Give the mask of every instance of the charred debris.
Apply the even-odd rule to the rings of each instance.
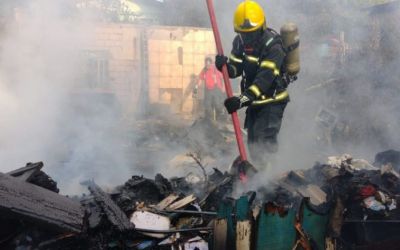
[[[43,171],[43,163],[28,163],[25,167],[0,175],[0,249],[202,249],[283,249],[288,245],[296,249],[374,249],[378,245],[392,250],[400,240],[397,232],[400,227],[400,211],[397,205],[400,197],[400,152],[391,150],[377,154],[373,164],[347,155],[329,157],[326,163],[316,163],[311,169],[291,171],[257,190],[236,195],[239,183],[236,176],[216,170],[203,176],[190,175],[168,179],[159,174],[152,179],[134,175],[122,185],[106,192],[93,181],[84,182],[91,194],[79,197],[69,197],[58,194],[57,183]]]

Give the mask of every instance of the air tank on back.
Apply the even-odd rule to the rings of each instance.
[[[288,75],[293,76],[297,75],[299,73],[300,69],[300,65],[299,44],[299,35],[298,28],[296,24],[292,22],[288,22],[281,27],[280,31],[285,49],[287,50],[287,54],[285,64],[285,71]]]

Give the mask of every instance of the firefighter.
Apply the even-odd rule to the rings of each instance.
[[[265,16],[262,8],[258,3],[248,0],[239,4],[234,14],[234,29],[237,34],[233,41],[233,46],[229,58],[223,55],[217,55],[215,62],[217,69],[221,71],[224,64],[226,64],[230,78],[242,77],[241,86],[241,94],[226,99],[224,103],[228,113],[232,113],[244,107],[248,107],[246,111],[245,127],[248,132],[248,143],[251,158],[254,163],[261,166],[266,166],[269,157],[278,150],[278,145],[277,136],[280,130],[284,111],[286,106],[289,101],[289,97],[286,89],[289,82],[283,77],[284,61],[286,55],[282,40],[279,34],[272,29],[267,27]]]

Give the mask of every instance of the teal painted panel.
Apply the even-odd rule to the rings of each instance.
[[[236,216],[238,221],[241,221],[248,220],[249,214],[249,204],[247,196],[241,196],[236,202]]]
[[[228,201],[224,201],[220,203],[219,208],[217,213],[217,217],[220,219],[227,219],[227,228],[228,226],[227,233],[227,245],[230,249],[235,250],[235,228],[233,219],[232,215],[233,211],[233,207],[232,202]]]
[[[296,237],[296,232],[294,227],[295,215],[295,210],[289,210],[288,214],[284,217],[280,217],[279,214],[268,214],[264,211],[261,211],[257,223],[257,235],[256,250],[285,250],[292,249],[295,243]]]
[[[310,237],[311,237],[318,247],[319,250],[324,250],[325,248],[325,240],[327,229],[328,222],[329,218],[329,214],[323,215],[318,214],[314,212],[308,208],[307,204],[304,204],[303,208],[303,212],[302,227],[305,233]]]

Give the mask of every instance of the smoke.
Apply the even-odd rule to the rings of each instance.
[[[291,101],[286,108],[279,138],[280,148],[278,154],[269,156],[271,166],[266,174],[280,173],[286,170],[298,168],[309,168],[317,160],[322,161],[329,155],[349,153],[372,161],[374,156],[378,151],[399,147],[398,124],[398,100],[395,96],[398,91],[398,75],[394,65],[398,65],[398,59],[394,55],[398,55],[399,47],[396,43],[399,34],[397,15],[390,14],[397,6],[385,8],[385,13],[377,18],[372,14],[373,10],[359,4],[334,1],[273,1],[259,1],[265,10],[268,26],[278,31],[284,22],[291,21],[298,24],[301,42],[301,70],[298,80],[289,87]],[[234,34],[232,30],[232,14],[239,1],[216,1],[218,17],[226,55],[229,51]],[[335,123],[325,127],[318,121],[317,114],[322,110],[327,111],[335,117]],[[342,35],[346,44],[345,55],[332,54],[332,39],[339,43]],[[385,34],[379,38],[380,48],[372,49],[376,30],[382,27]],[[376,27],[376,20],[381,21],[381,26]],[[390,56],[383,56],[385,48]],[[330,79],[335,79],[332,84],[326,84]],[[312,87],[319,84],[323,87]],[[343,62],[338,61],[343,57]]]
[[[121,109],[117,101],[106,95],[95,95],[82,91],[82,80],[86,77],[82,69],[85,65],[82,48],[93,42],[96,14],[79,12],[69,1],[36,0],[30,1],[16,11],[18,21],[7,26],[1,37],[0,66],[0,158],[4,164],[0,170],[4,172],[23,165],[28,161],[45,161],[46,171],[58,181],[64,193],[79,193],[79,182],[89,178],[95,179],[99,184],[112,186],[123,182],[139,168],[134,163],[138,157],[151,158],[151,166],[145,172],[151,174],[163,169],[169,156],[184,153],[187,147],[176,142],[170,143],[169,138],[152,138],[168,146],[169,150],[146,155],[140,151],[140,135],[135,135],[138,151],[133,152],[125,133],[127,124],[122,124]],[[393,42],[399,39],[398,20],[380,17],[383,22],[383,36],[375,41],[376,26],[369,11],[352,4],[335,1],[318,1],[270,0],[260,2],[266,11],[268,26],[278,30],[285,21],[292,21],[298,24],[301,38],[301,72],[298,80],[289,87],[291,100],[286,109],[279,139],[280,151],[270,159],[272,167],[266,174],[276,174],[290,169],[310,167],[316,160],[323,160],[327,155],[348,153],[371,160],[376,151],[399,147],[398,94],[398,44]],[[159,16],[164,23],[172,25],[209,26],[205,1],[192,1],[164,0],[169,16]],[[232,21],[233,12],[240,0],[214,0],[225,53],[229,54],[234,36]],[[349,48],[340,67],[337,62],[340,58],[329,53],[329,43],[333,40],[340,40],[341,32]],[[335,117],[336,125],[329,128],[323,127],[317,120],[316,116],[323,109]],[[236,151],[230,154],[224,153],[217,157],[232,162]],[[324,137],[332,132],[335,126],[336,132],[333,143]],[[337,79],[335,83],[328,83],[319,88],[309,88],[314,85],[327,83],[332,78]],[[372,49],[375,42],[384,49]],[[180,118],[172,118],[167,120],[174,122]],[[242,122],[245,116],[241,113]]]
[[[43,161],[46,166],[46,172],[58,181],[62,191],[75,194],[79,189],[79,181],[92,177],[102,184],[122,182],[126,177],[129,169],[123,146],[123,138],[112,133],[118,129],[118,107],[107,98],[82,91],[85,87],[80,80],[85,78],[83,51],[94,37],[93,17],[81,15],[69,1],[38,0],[29,2],[15,10],[17,22],[9,22],[1,40],[0,63],[0,115],[0,159],[4,163],[0,171],[4,172],[22,166],[28,161]]]
[[[372,44],[374,33],[373,28],[374,16],[370,15],[371,10],[363,8],[359,5],[342,4],[336,1],[325,1],[323,5],[319,7],[307,17],[296,14],[296,10],[288,13],[299,25],[302,42],[302,72],[299,76],[299,80],[290,87],[292,102],[288,105],[281,134],[281,141],[282,149],[277,156],[285,166],[297,164],[289,167],[304,167],[319,158],[323,159],[330,154],[350,153],[356,157],[360,157],[371,160],[378,151],[390,148],[399,148],[397,131],[398,127],[398,117],[393,107],[398,106],[398,101],[394,96],[390,97],[392,91],[397,91],[398,80],[391,78],[396,72],[384,72],[380,70],[393,63],[383,58],[382,66],[377,63],[382,52],[381,48],[374,50]],[[319,49],[322,45],[326,44],[329,36],[339,40],[342,33],[348,50],[343,57],[340,53],[324,55]],[[316,121],[316,115],[322,109],[330,112],[336,117],[336,121],[328,130]],[[307,87],[328,81],[326,79],[335,79],[334,83],[309,92]],[[396,23],[383,23],[392,29],[391,34],[398,32],[398,27]],[[398,51],[398,45],[392,45],[390,51]],[[327,138],[318,141],[318,138]],[[285,10],[294,10],[289,8]]]

